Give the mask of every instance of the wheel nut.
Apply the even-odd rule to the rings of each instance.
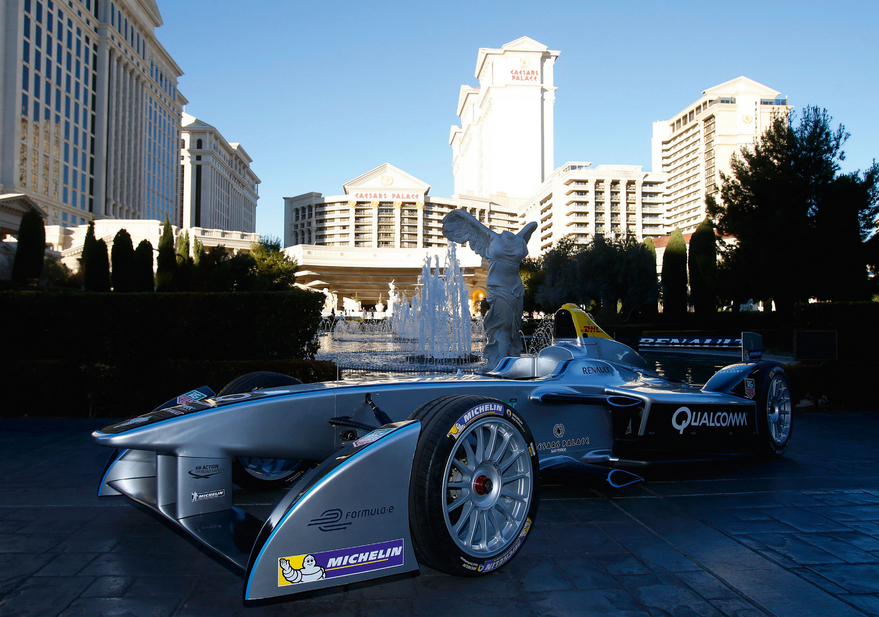
[[[475,492],[479,495],[484,495],[490,493],[493,487],[491,479],[484,475],[480,475],[474,482],[474,488]]]

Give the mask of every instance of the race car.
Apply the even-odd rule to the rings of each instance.
[[[636,351],[610,338],[587,314],[572,304],[555,313],[554,343],[535,356],[503,359],[493,371],[482,374],[411,378],[394,381],[344,381],[304,384],[282,374],[262,372],[243,375],[218,392],[199,387],[149,412],[94,432],[95,441],[115,449],[101,479],[99,495],[124,495],[142,504],[244,570],[244,600],[275,597],[419,570],[419,563],[456,576],[483,576],[505,565],[518,553],[533,527],[538,506],[541,472],[604,474],[615,487],[637,480],[631,467],[658,461],[700,459],[758,454],[781,455],[790,441],[792,414],[790,389],[783,369],[773,362],[743,362],[724,367],[702,386],[669,381],[654,373]],[[264,521],[234,505],[233,486],[245,488],[289,488]]]

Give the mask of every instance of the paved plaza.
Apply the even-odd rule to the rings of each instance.
[[[97,485],[108,451],[90,443],[90,431],[110,423],[105,420],[0,419],[0,616],[172,616],[299,615],[509,617],[521,615],[720,616],[842,617],[879,614],[879,415],[864,413],[805,412],[796,414],[791,447],[781,460],[661,468],[645,474],[649,481],[618,490],[596,481],[544,482],[536,527],[520,555],[504,570],[481,579],[461,579],[423,569],[421,576],[329,590],[304,598],[246,606],[242,600],[242,578],[136,504],[121,497],[96,498]]]

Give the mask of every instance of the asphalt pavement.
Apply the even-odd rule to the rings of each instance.
[[[260,604],[242,602],[242,578],[182,535],[123,497],[97,498],[97,486],[108,452],[90,442],[90,432],[107,424],[107,420],[0,419],[0,617],[103,616],[174,617],[297,615],[508,617],[521,615],[714,616],[846,617],[879,614],[879,414],[804,412],[795,414],[792,441],[787,453],[779,460],[665,467],[646,473],[647,481],[617,490],[597,481],[544,482],[536,526],[520,554],[503,570],[479,579],[456,578],[423,568],[420,576],[329,590],[303,598]],[[247,502],[259,509],[268,495]],[[236,491],[236,501],[249,499]]]

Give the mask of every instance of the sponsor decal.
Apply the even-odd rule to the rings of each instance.
[[[672,336],[659,336],[655,337],[641,337],[639,340],[639,347],[699,347],[718,348],[741,347],[741,337],[694,337]]]
[[[178,396],[176,401],[178,405],[182,405],[200,400],[207,397],[205,394],[197,390],[193,390],[182,395]]]
[[[505,412],[503,404],[492,402],[487,402],[472,408],[459,418],[446,436],[457,439],[461,432],[469,423],[478,418],[488,414],[504,416]]]
[[[736,427],[748,425],[748,415],[746,411],[692,412],[688,407],[680,407],[673,413],[671,421],[673,426],[681,435],[687,427],[709,426],[707,427]]]
[[[127,426],[131,426],[149,421],[153,418],[148,415],[145,416],[139,416],[115,425],[115,428],[119,428]]]
[[[520,429],[523,429],[524,424],[523,421],[519,415],[509,410],[505,411],[507,418],[513,421],[518,425]]]
[[[345,577],[404,565],[404,539],[398,539],[362,546],[358,546],[315,553],[281,557],[278,560],[278,587],[291,585]]]
[[[745,394],[748,399],[752,399],[756,396],[756,391],[755,380],[747,378],[744,381]]]
[[[369,433],[353,442],[355,448],[373,443],[385,435],[396,430],[393,428],[380,428],[382,429],[377,429]]]
[[[197,480],[206,479],[221,473],[225,471],[225,469],[216,464],[197,465],[194,470],[189,470],[188,472],[190,476]]]
[[[747,361],[754,361],[762,359],[762,349],[756,349],[754,350],[747,350]]]
[[[523,529],[513,546],[504,554],[496,559],[485,562],[478,567],[478,572],[489,572],[501,567],[511,559],[517,552],[524,541],[532,523],[530,519],[526,519]]]
[[[226,493],[224,489],[215,490],[204,492],[191,492],[191,498],[192,502],[194,502],[224,497]]]
[[[603,330],[597,326],[593,324],[584,324],[581,330],[581,336],[587,336],[591,333],[592,334],[604,334]]]
[[[560,439],[564,436],[565,428],[563,424],[556,424],[553,428],[553,433],[556,438]]]
[[[353,520],[364,518],[394,514],[395,510],[394,505],[357,509],[344,512],[337,508],[324,511],[319,517],[312,519],[308,526],[317,526],[320,531],[327,532],[344,530],[351,525]]]
[[[612,374],[612,369],[607,366],[583,366],[582,369],[584,375],[601,374]]]
[[[341,522],[343,512],[339,509],[332,509],[324,511],[319,517],[312,519],[307,526],[317,526],[320,531],[327,532],[345,530],[352,522]]]
[[[574,447],[582,445],[589,445],[589,437],[581,437],[572,439],[546,442],[537,444],[538,451],[550,450],[550,453],[562,452],[566,451],[568,447]]]

